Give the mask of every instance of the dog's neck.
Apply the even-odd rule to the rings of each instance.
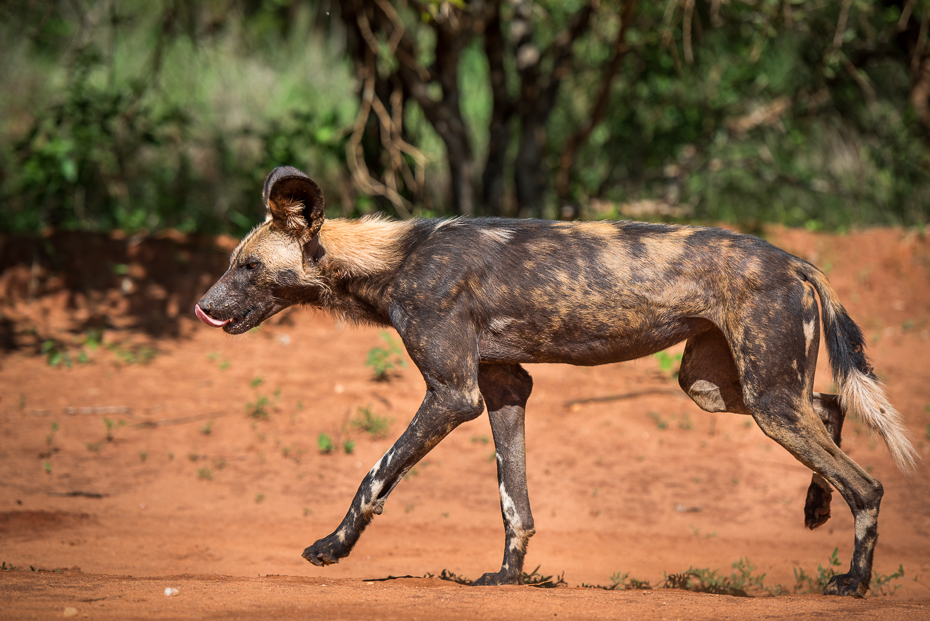
[[[323,286],[318,302],[321,307],[348,320],[367,323],[388,324],[389,320],[383,294],[406,255],[406,234],[416,221],[395,221],[377,217],[364,217],[360,219],[335,219],[326,221],[319,232],[318,246],[306,260],[314,262]]]

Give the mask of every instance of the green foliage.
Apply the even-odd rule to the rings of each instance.
[[[270,416],[270,412],[277,409],[277,405],[280,399],[281,389],[279,388],[274,391],[272,398],[265,395],[256,394],[255,400],[246,402],[246,414],[251,418],[259,420],[268,420]],[[263,379],[259,377],[255,377],[250,382],[251,387],[256,388],[263,383]]]
[[[677,379],[679,372],[680,364],[683,357],[682,353],[671,354],[667,351],[662,351],[652,355],[658,363],[662,374],[672,379]]]
[[[264,395],[257,395],[255,401],[250,401],[246,403],[246,412],[249,417],[262,420],[268,420],[269,416],[269,410],[272,403],[270,398]]]
[[[42,345],[42,353],[46,358],[47,364],[52,367],[64,366],[71,369],[72,361],[70,354],[64,346],[56,341],[51,339],[46,339]]]
[[[364,432],[369,434],[372,438],[379,439],[386,437],[391,423],[390,419],[377,415],[372,411],[370,406],[358,408],[357,416],[350,421],[351,426]]]
[[[47,436],[46,435],[46,440],[47,446],[51,449],[54,439],[55,434],[60,430],[60,428],[57,422],[53,421],[51,424],[51,429]]]
[[[372,369],[375,381],[389,381],[394,371],[398,367],[406,367],[406,362],[403,357],[403,351],[399,343],[392,338],[389,333],[381,330],[380,334],[385,343],[384,347],[376,346],[370,350],[365,364]]]
[[[657,429],[663,430],[667,428],[668,424],[658,413],[651,411],[646,415],[655,422]]]
[[[892,584],[892,581],[899,580],[904,577],[905,573],[902,565],[899,564],[899,568],[896,571],[889,575],[882,574],[874,571],[871,583],[871,592],[880,596],[890,596],[902,585],[896,584]]]
[[[838,548],[836,548],[830,558],[828,566],[818,565],[818,567],[816,575],[808,575],[803,568],[794,568],[795,581],[794,592],[799,593],[822,593],[831,578],[837,574],[835,568],[842,565],[838,558]]]
[[[104,416],[103,421],[105,428],[105,440],[108,442],[112,442],[115,438],[114,434],[116,430],[126,425],[125,420],[120,419],[116,421]]]
[[[130,346],[126,346],[114,343],[106,344],[106,348],[116,356],[120,363],[128,365],[147,365],[153,360],[158,353],[157,349],[147,345]]]
[[[564,572],[553,580],[554,575],[544,575],[539,572],[540,566],[538,566],[531,572],[522,572],[521,579],[524,585],[539,588],[556,588],[562,586],[568,586],[564,579]]]
[[[242,233],[261,218],[262,207],[256,188],[272,166],[289,162],[313,170],[326,188],[343,188],[344,127],[353,113],[347,67],[322,37],[305,35],[312,7],[298,7],[285,18],[275,2],[228,12],[220,22],[207,5],[132,1],[109,5],[93,0],[85,5],[47,4],[5,8],[0,19],[0,53],[7,61],[0,73],[6,91],[0,106],[0,217],[0,230],[35,233],[46,227],[107,231],[113,229],[133,231],[171,227],[185,231]],[[295,65],[316,67],[312,75],[294,69]],[[87,19],[106,10],[107,19]],[[339,194],[327,192],[330,201]]]
[[[615,46],[623,3],[601,3],[589,25],[573,37],[569,70],[559,69],[549,47],[561,39],[582,3],[541,0],[534,3],[527,36],[541,53],[536,72],[552,75],[554,104],[538,135],[543,198],[523,214],[555,216],[564,200],[579,206],[583,218],[625,217],[734,222],[751,229],[771,221],[818,230],[873,224],[921,225],[930,222],[930,129],[910,100],[917,81],[907,42],[920,38],[921,9],[902,21],[901,7],[859,0],[816,4],[797,2],[637,3],[626,33],[625,52],[609,88],[606,112],[576,153],[564,198],[551,188],[567,143],[589,120]],[[306,170],[321,183],[331,209],[349,216],[392,207],[380,197],[357,196],[345,160],[363,90],[346,57],[338,4],[231,1],[219,21],[211,3],[89,1],[82,3],[9,3],[0,12],[0,79],[5,86],[0,110],[0,231],[35,234],[46,228],[143,231],[172,227],[186,232],[242,234],[263,217],[257,189],[272,166],[291,163]],[[512,112],[505,138],[489,134],[494,104],[482,29],[465,28],[461,39],[447,42],[463,49],[458,67],[462,112],[473,157],[471,187],[479,188],[484,160],[494,139],[510,155],[518,150],[522,115]],[[424,192],[404,192],[418,214],[449,214],[449,155],[423,110],[412,99],[403,103],[403,141],[425,153]],[[431,67],[440,14],[449,28],[479,9],[465,3],[428,1],[413,8],[401,2],[397,12],[417,46],[417,63]],[[378,141],[381,120],[372,112],[358,148],[371,165],[389,166]],[[523,85],[515,45],[507,43],[502,60],[507,94],[515,98]],[[386,33],[375,33],[378,75],[387,75],[401,66]],[[507,162],[504,203],[515,203],[517,163]],[[448,94],[433,76],[426,85],[436,104]],[[501,27],[505,33],[514,25],[515,8],[504,4]],[[67,352],[44,352],[67,366]]]
[[[322,433],[318,437],[317,444],[319,452],[323,454],[331,454],[334,450],[334,443],[331,437],[328,434]]]
[[[644,581],[629,577],[629,573],[617,571],[610,577],[611,585],[602,585],[581,583],[583,588],[593,588],[607,590],[650,590],[653,588],[648,581]]]

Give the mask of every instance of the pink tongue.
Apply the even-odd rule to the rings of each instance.
[[[198,318],[203,322],[208,325],[214,327],[221,327],[225,325],[230,320],[221,321],[215,320],[205,313],[200,309],[199,305],[195,305],[195,313]]]

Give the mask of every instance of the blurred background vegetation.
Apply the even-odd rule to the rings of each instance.
[[[36,0],[0,5],[0,231],[32,234],[46,229],[133,232],[173,228],[187,232],[240,234],[263,217],[259,192],[265,175],[274,165],[291,164],[308,172],[325,189],[330,217],[382,211],[398,217],[462,214],[560,218],[622,218],[733,223],[750,229],[766,222],[835,230],[872,224],[925,225],[930,219],[930,0],[537,0],[316,0],[147,0]]]

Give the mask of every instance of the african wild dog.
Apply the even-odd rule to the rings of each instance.
[[[705,411],[750,414],[763,431],[814,472],[805,505],[805,524],[813,530],[830,518],[831,487],[841,494],[855,517],[855,548],[849,572],[832,578],[825,593],[863,596],[870,582],[882,486],[838,448],[845,414],[853,413],[884,438],[898,467],[913,472],[917,458],[899,414],[888,402],[866,358],[862,333],[849,317],[822,272],[760,239],[719,229],[624,222],[577,223],[498,219],[387,220],[378,218],[324,220],[324,200],[318,185],[297,169],[282,166],[267,176],[262,196],[269,216],[233,250],[229,269],[194,308],[203,322],[238,335],[293,304],[311,304],[355,321],[394,326],[426,382],[427,394],[408,428],[364,478],[340,527],[305,550],[302,556],[315,565],[333,564],[346,557],[399,480],[455,427],[488,411],[496,449],[505,546],[501,570],[483,575],[478,584],[519,584],[528,540],[535,532],[527,491],[524,444],[524,413],[533,382],[520,363],[543,362],[594,365],[640,358],[687,339],[679,376],[680,387]],[[816,294],[823,312],[823,326],[838,396],[812,392],[821,324]]]

